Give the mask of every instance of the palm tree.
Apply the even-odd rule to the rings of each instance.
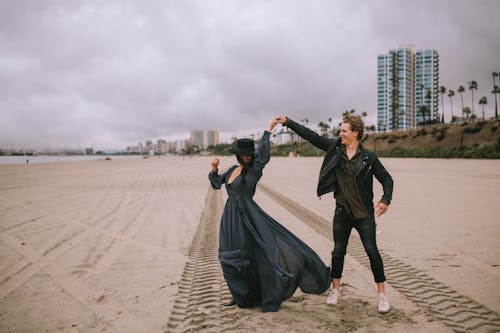
[[[497,96],[496,96],[499,92],[500,94],[500,88],[498,86],[494,86],[494,88],[491,93],[494,94],[495,98],[495,119],[498,120],[497,101]]]
[[[331,127],[327,124],[321,121],[320,121],[318,125],[318,126],[320,129],[321,135],[323,136],[327,136],[328,129]]]
[[[440,90],[442,102],[442,122],[444,122],[444,94],[446,94],[446,89],[443,85],[442,87],[441,85]]]
[[[484,108],[487,103],[487,99],[484,95],[479,101],[479,105],[483,106],[482,107],[482,112],[483,122],[485,119],[485,113]]]
[[[426,114],[429,113],[429,108],[425,105],[421,105],[417,113],[421,115],[422,115],[423,119],[423,124],[425,127],[426,121]]]
[[[450,100],[451,117],[451,121],[449,122],[453,122],[454,117],[453,114],[453,102],[452,98],[455,94],[456,93],[452,90],[449,90],[448,95],[448,96]]]
[[[318,126],[318,128],[320,131],[321,134],[322,130],[324,123],[321,121],[320,121],[317,126]]]
[[[500,72],[492,72],[493,84],[493,89],[492,94],[494,94],[495,98],[495,117],[496,121],[498,119],[497,100],[497,93],[500,92],[497,84],[496,83],[496,76],[497,78],[500,74]]]
[[[465,115],[468,120],[469,118],[470,113],[471,115],[471,109],[469,107],[465,107],[463,110],[463,112]]]
[[[464,116],[464,106],[463,97],[463,93],[465,90],[465,89],[461,84],[458,88],[457,92],[460,93],[461,97],[461,103],[462,115],[462,119]]]
[[[433,114],[432,101],[432,93],[430,89],[427,89],[425,99],[426,99],[427,107],[427,112],[429,116],[429,125],[432,119],[433,121],[434,119],[435,114]],[[438,116],[438,121],[439,119],[439,114]]]
[[[324,123],[324,128],[323,132],[324,130],[324,134],[327,138],[329,136],[328,133],[329,128],[330,130],[330,126],[326,123]]]
[[[472,103],[472,112],[473,116],[475,114],[474,109],[474,90],[476,90],[478,89],[478,85],[476,81],[473,80],[473,81],[468,82],[469,88],[470,91],[471,89]]]

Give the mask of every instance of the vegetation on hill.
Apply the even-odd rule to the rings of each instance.
[[[414,130],[389,133],[382,133],[369,135],[365,137],[363,142],[364,146],[377,152],[378,155],[384,157],[412,157],[435,158],[472,158],[495,159],[500,158],[500,133],[498,121],[477,121],[454,125],[450,125],[428,128],[422,128]]]
[[[430,127],[424,127],[414,130],[385,133],[372,133],[365,135],[362,142],[366,148],[376,151],[379,157],[408,157],[431,158],[471,158],[494,159],[500,158],[500,123],[496,121],[475,121],[458,124]],[[272,146],[272,156],[321,156],[325,154],[307,142],[294,142],[294,143]]]

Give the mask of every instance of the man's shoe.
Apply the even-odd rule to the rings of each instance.
[[[329,294],[327,298],[326,303],[329,305],[334,305],[338,303],[338,300],[340,296],[340,291],[334,288],[333,287]]]
[[[236,305],[235,301],[236,300],[232,299],[228,302],[223,304],[224,306],[228,306],[227,307]]]
[[[388,299],[386,295],[384,294],[379,294],[379,298],[378,311],[380,313],[385,313],[389,312],[390,308],[390,304]]]

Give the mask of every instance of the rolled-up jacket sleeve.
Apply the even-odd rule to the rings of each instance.
[[[288,117],[284,125],[291,129],[301,137],[311,143],[311,144],[324,151],[326,151],[333,145],[335,145],[336,141],[332,139],[326,138],[319,135],[315,132],[306,127],[299,124]]]
[[[382,197],[380,201],[385,203],[389,205],[392,199],[393,187],[393,180],[390,174],[385,168],[376,156],[373,165],[373,172],[376,178],[381,184],[383,189],[383,193]]]

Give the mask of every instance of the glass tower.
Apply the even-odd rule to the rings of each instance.
[[[378,131],[382,132],[415,128],[423,119],[424,113],[427,121],[431,119],[439,119],[438,108],[438,53],[434,50],[415,51],[414,45],[402,45],[398,48],[389,50],[389,52],[378,56],[377,65],[377,119]],[[425,104],[430,112],[418,112],[420,107]]]
[[[416,121],[416,125],[429,121],[439,121],[439,102],[438,98],[439,94],[439,65],[438,67],[439,60],[438,53],[434,50],[428,49],[426,50],[421,50],[416,52],[415,61],[415,99]],[[423,113],[422,106],[426,106],[425,111]]]

